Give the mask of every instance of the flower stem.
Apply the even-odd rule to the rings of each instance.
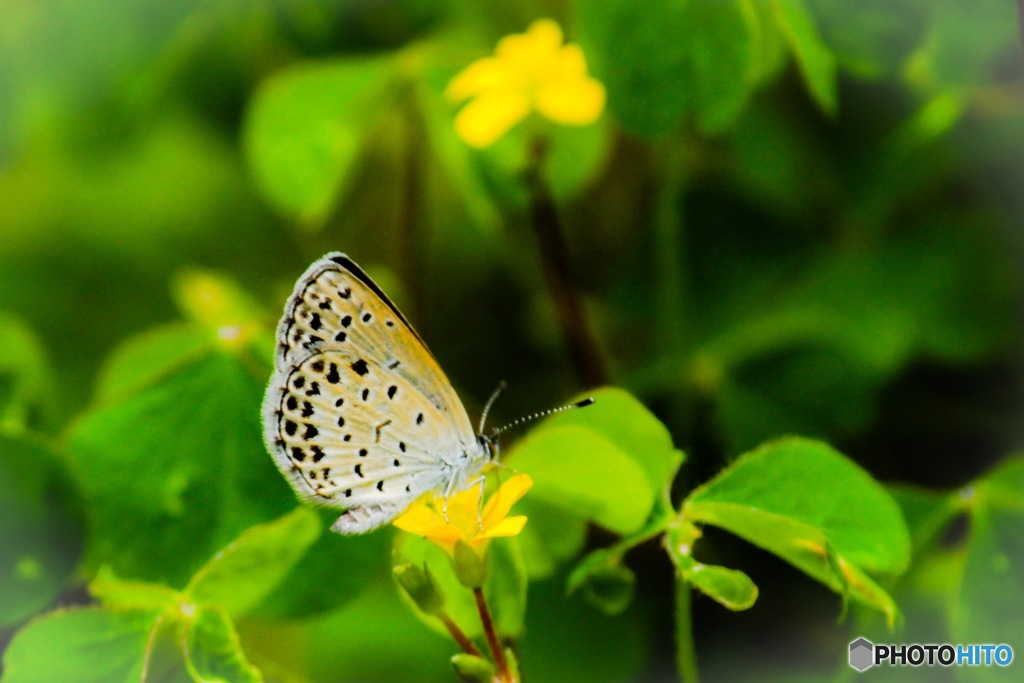
[[[473,590],[483,629],[496,666],[499,680],[511,683],[512,679],[504,652],[500,644],[494,625],[482,588],[475,588]]]
[[[677,663],[680,678],[683,683],[698,683],[698,674],[692,624],[691,589],[688,583],[680,577],[677,576],[675,588],[675,604]]]
[[[479,657],[483,657],[482,653],[476,645],[458,626],[447,613],[442,613],[438,616],[449,632],[465,653]]]
[[[546,149],[543,139],[536,138],[531,147],[526,179],[530,200],[530,218],[537,240],[546,282],[557,312],[563,338],[578,378],[587,388],[608,383],[609,376],[583,305],[583,299],[572,273],[567,242],[550,189],[543,175],[543,167]]]

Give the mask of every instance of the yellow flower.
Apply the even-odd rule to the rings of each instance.
[[[447,512],[448,520],[442,514],[444,498],[440,496],[419,500],[393,522],[395,526],[403,530],[426,538],[441,547],[451,555],[457,542],[461,540],[482,556],[490,539],[497,537],[509,537],[519,535],[528,520],[525,516],[507,516],[511,508],[532,486],[532,480],[527,474],[517,474],[502,484],[480,511],[480,487],[472,486],[448,498]]]
[[[447,89],[447,96],[455,101],[470,100],[457,115],[455,122],[456,132],[469,145],[480,149],[488,146],[534,110],[553,122],[571,125],[585,125],[595,122],[603,110],[606,97],[604,85],[588,75],[583,53],[576,44],[564,44],[561,29],[553,20],[543,19],[532,23],[526,33],[507,36],[499,41],[494,56],[481,59],[471,64],[453,79]]]

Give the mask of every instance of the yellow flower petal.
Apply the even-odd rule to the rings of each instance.
[[[558,53],[552,63],[550,72],[551,80],[574,79],[587,78],[587,69],[584,55],[580,47],[575,44],[566,44]]]
[[[572,125],[583,125],[596,122],[604,108],[606,97],[604,86],[596,79],[586,78],[553,83],[540,89],[536,96],[536,107],[539,113],[554,122]]]
[[[482,519],[484,528],[488,529],[495,525],[500,524],[500,520],[508,514],[512,507],[533,485],[533,480],[528,475],[521,473],[512,477],[501,485],[488,501],[483,511]]]
[[[492,527],[487,528],[473,539],[475,540],[484,539],[488,539],[496,537],[509,537],[518,535],[523,529],[527,521],[527,516],[514,516],[503,519]]]
[[[512,91],[489,92],[476,97],[463,108],[455,118],[456,133],[468,144],[474,147],[483,148],[488,146],[526,116],[530,110],[529,100],[524,93]]]
[[[543,59],[549,59],[562,46],[563,38],[562,32],[557,23],[549,19],[541,19],[533,22],[524,34],[514,34],[501,39],[498,44],[495,52],[498,58],[520,63],[527,63],[536,62]]]
[[[444,522],[443,518],[423,503],[415,503],[392,522],[395,526],[405,531],[419,535],[426,535]]]
[[[505,65],[496,58],[490,57],[475,61],[454,77],[447,87],[445,93],[448,98],[456,102],[461,101],[490,90],[498,89],[510,86],[510,75]]]

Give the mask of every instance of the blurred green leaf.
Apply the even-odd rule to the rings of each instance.
[[[41,683],[45,681],[74,681],[82,683],[136,683],[140,680],[147,639],[156,619],[156,614],[116,612],[95,608],[84,608],[51,613],[32,622],[17,633],[4,653],[4,683]]]
[[[926,550],[936,542],[954,518],[965,511],[966,499],[959,493],[934,491],[907,485],[896,485],[888,488],[890,494],[900,507],[911,537],[913,554],[915,556]]]
[[[605,84],[608,92],[608,107],[627,130],[643,135],[653,136],[667,132],[678,124],[687,110],[692,95],[684,76],[689,72],[690,48],[684,37],[689,37],[692,29],[684,4],[665,0],[655,0],[645,4],[645,11],[638,12],[634,3],[627,0],[610,0],[605,2],[586,2],[577,4],[579,40],[595,76]]]
[[[1016,291],[1010,264],[989,232],[983,230],[965,231],[943,223],[922,226],[863,250],[829,251],[808,259],[786,279],[768,272],[742,286],[733,279],[714,285],[729,290],[733,301],[716,305],[715,315],[725,317],[691,362],[711,367],[709,386],[717,397],[716,416],[723,436],[735,451],[786,433],[801,432],[816,436],[834,436],[857,433],[869,424],[875,410],[878,390],[915,357],[922,356],[958,363],[978,362],[1002,348],[1012,335],[1007,314]],[[979,263],[988,263],[983,274],[976,271]]]
[[[213,340],[207,331],[191,323],[179,323],[155,328],[130,338],[119,346],[106,361],[97,382],[96,397],[98,401],[105,402],[125,397],[159,381],[166,375],[209,353]]]
[[[932,19],[928,53],[934,75],[940,85],[954,88],[977,87],[1000,80],[1000,61],[1019,58],[1020,45],[1018,8],[998,0],[978,0],[966,5],[955,0],[939,0],[930,4]]]
[[[532,496],[527,496],[517,504],[517,511],[529,519],[518,539],[526,571],[531,580],[549,577],[555,572],[560,564],[574,557],[584,547],[587,525],[585,520],[554,504],[537,499]]]
[[[689,30],[683,43],[690,46],[690,70],[688,75],[691,80],[694,96],[693,105],[700,128],[709,133],[720,131],[736,119],[745,105],[750,91],[754,67],[755,18],[749,1],[723,2],[715,0],[688,0],[687,6]]]
[[[169,587],[160,584],[122,579],[116,576],[109,567],[103,567],[89,585],[89,592],[106,607],[117,610],[153,611],[162,614],[178,608],[181,594]]]
[[[452,109],[441,95],[453,74],[439,69],[427,68],[420,73],[421,80],[429,83],[428,87],[419,87],[414,90],[416,104],[422,119],[428,146],[446,182],[464,205],[473,222],[487,232],[495,232],[502,220],[474,162],[475,153],[455,134]]]
[[[635,591],[636,575],[623,564],[621,553],[606,549],[601,549],[591,553],[573,569],[567,580],[567,592],[571,594],[580,591],[589,602],[607,614],[614,615],[622,613],[632,601]]]
[[[458,649],[449,636],[426,630],[399,596],[399,592],[391,581],[378,581],[342,608],[310,619],[290,620],[246,620],[239,625],[243,641],[248,649],[258,643],[261,664],[270,679],[274,670],[303,672],[310,680],[355,683],[370,681],[420,681],[432,683],[452,683],[450,658]],[[474,622],[459,623],[468,630]]]
[[[227,683],[257,683],[263,680],[262,674],[247,659],[241,648],[238,636],[231,621],[224,611],[217,608],[199,607],[183,628],[184,634],[183,639],[186,665],[195,682],[220,681]]]
[[[627,129],[642,135],[652,136],[667,132],[677,125],[686,111],[692,108],[702,129],[711,132],[721,130],[735,119],[745,103],[756,71],[754,47],[756,20],[749,3],[694,0],[684,3],[662,0],[645,3],[643,12],[637,12],[634,5],[624,0],[579,4],[580,40],[598,78],[606,84],[609,93],[608,106]]]
[[[823,443],[791,437],[770,443],[741,457],[711,481],[695,490],[684,503],[683,516],[687,521],[720,526],[765,549],[776,554],[830,588],[885,611],[892,622],[896,615],[895,606],[882,590],[863,574],[862,569],[891,575],[901,573],[909,563],[910,539],[898,507],[882,488],[867,473]]]
[[[108,563],[120,575],[183,585],[210,555],[248,527],[278,516],[294,507],[294,498],[263,447],[259,415],[265,377],[255,377],[234,353],[215,351],[182,366],[130,397],[90,411],[73,428],[68,439],[69,463],[88,504],[90,530],[88,556],[93,564]],[[148,533],[147,529],[162,529],[160,534]]]
[[[920,0],[859,0],[855,3],[826,0],[809,0],[809,4],[826,44],[834,52],[844,68],[864,77],[875,77],[897,73],[914,50],[920,47],[925,40],[931,16],[937,3]]]
[[[810,93],[819,106],[828,114],[835,115],[838,105],[836,58],[823,41],[814,22],[801,0],[775,0],[776,17],[789,44]]]
[[[236,618],[248,612],[274,590],[320,535],[321,527],[319,518],[312,510],[300,507],[277,520],[258,525],[248,529],[205,564],[192,578],[184,591],[184,598],[201,605],[215,605],[227,615]]]
[[[46,446],[20,438],[0,434],[0,627],[16,624],[48,605],[54,600],[75,569],[81,549],[77,499],[63,474],[57,457]]]
[[[53,394],[48,390],[54,380],[53,371],[39,339],[23,321],[13,315],[0,311],[0,428],[6,427],[11,430],[20,430],[53,416]]]
[[[642,526],[654,503],[655,493],[641,465],[616,444],[591,429],[572,424],[563,426],[539,426],[517,444],[506,459],[506,463],[515,470],[529,474],[534,480],[531,496],[566,509],[618,533],[628,533]]]
[[[389,565],[391,542],[386,532],[344,537],[333,533],[322,533],[293,568],[256,610],[257,616],[275,618],[305,618],[328,611],[336,610],[359,595],[372,581],[385,573]],[[322,525],[326,528],[337,518],[337,510],[320,511]],[[339,572],[339,567],[344,567],[344,571]]]
[[[1024,458],[1016,456],[973,483],[973,499],[969,499],[971,518],[971,527],[960,590],[952,610],[951,631],[957,642],[974,643],[1018,643],[1024,636],[1024,617],[1011,597],[1024,590]],[[994,672],[984,680],[995,680],[1000,672]]]
[[[524,565],[518,545],[518,538],[497,539],[488,546],[490,576],[485,588],[485,594],[495,618],[496,630],[503,636],[516,639],[522,635],[524,627],[527,602],[527,579]]]
[[[610,616],[596,609],[580,596],[566,597],[564,588],[566,577],[562,575],[530,585],[530,601],[525,632],[517,655],[528,680],[559,681],[600,681],[604,683],[623,683],[642,679],[644,667],[649,658],[654,635],[643,613],[635,605],[621,614]]]
[[[245,126],[246,152],[257,181],[270,201],[287,214],[295,216],[310,225],[318,225],[338,203],[351,177],[365,138],[386,101],[385,95],[392,86],[394,65],[386,59],[349,59],[340,61],[306,64],[285,69],[264,83],[251,106]]]

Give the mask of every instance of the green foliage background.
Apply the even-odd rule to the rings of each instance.
[[[389,579],[393,553],[419,559],[435,550],[389,531],[350,540],[321,529],[332,517],[300,508],[261,444],[259,405],[270,370],[273,326],[293,281],[317,256],[342,249],[367,269],[426,337],[474,417],[499,379],[511,386],[494,411],[500,423],[588,390],[567,358],[532,230],[523,178],[529,134],[543,129],[551,147],[545,172],[565,227],[571,260],[615,388],[600,390],[597,406],[546,421],[506,447],[510,464],[538,482],[520,506],[531,522],[515,542],[498,545],[490,590],[505,634],[519,635],[524,677],[528,680],[658,681],[672,679],[691,608],[693,641],[705,680],[847,679],[846,644],[859,635],[892,642],[1008,642],[1024,655],[1024,619],[1015,598],[1024,590],[1024,459],[1021,286],[1024,156],[1024,66],[1015,5],[1004,0],[519,0],[497,3],[413,0],[54,0],[9,0],[0,7],[0,638],[4,682],[138,680],[147,633],[160,622],[149,680],[450,681],[453,644],[418,620]],[[521,125],[487,151],[471,151],[455,136],[444,86],[456,72],[541,16],[557,19],[609,93],[600,123],[582,129]],[[874,673],[876,678],[959,680],[956,670]],[[1013,672],[976,670],[971,680]]]

